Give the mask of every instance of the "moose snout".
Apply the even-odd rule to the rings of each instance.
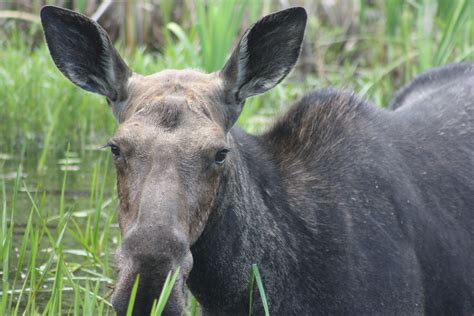
[[[188,275],[192,267],[192,257],[186,237],[182,232],[167,227],[143,228],[139,229],[137,227],[127,233],[117,253],[117,262],[119,270],[118,278],[112,298],[112,304],[118,315],[125,315],[129,304],[130,296],[135,280],[139,275],[139,281],[133,311],[133,315],[149,315],[154,301],[160,297],[163,285],[168,274],[175,271],[179,266],[180,271],[170,296],[164,312],[165,315],[181,315],[184,305],[184,286]]]

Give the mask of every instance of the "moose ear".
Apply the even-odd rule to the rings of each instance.
[[[234,111],[237,117],[241,110],[243,100],[248,97],[265,92],[278,84],[291,70],[298,59],[304,34],[307,18],[306,9],[299,7],[293,7],[267,16],[258,21],[246,31],[219,75],[223,78],[227,97],[239,105]]]
[[[57,67],[73,83],[86,90],[105,96],[112,104],[125,100],[127,96],[127,82],[132,73],[113,46],[107,34],[99,24],[83,15],[69,10],[51,6],[44,6],[41,11],[41,20],[50,53]]]

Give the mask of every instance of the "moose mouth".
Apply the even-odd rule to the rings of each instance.
[[[117,280],[115,287],[112,294],[112,304],[118,315],[126,315],[128,310],[133,307],[133,315],[149,315],[153,307],[159,300],[163,290],[167,278],[171,279],[172,273],[177,273],[176,278],[169,295],[163,314],[168,315],[181,315],[184,308],[184,301],[185,283],[192,266],[192,256],[189,250],[180,263],[173,269],[167,269],[169,261],[167,259],[139,258],[133,258],[129,259],[123,255],[123,247],[120,247],[117,253],[119,265]],[[133,300],[131,298],[134,286],[138,280]],[[131,306],[131,301],[134,301],[133,306]]]
[[[130,275],[125,275],[121,273],[118,278],[117,282],[112,295],[112,304],[118,315],[126,315],[129,309],[133,307],[133,315],[149,315],[152,311],[153,306],[159,301],[163,288],[165,282],[150,276],[138,274]],[[164,310],[164,315],[181,315],[184,305],[184,292],[185,276],[179,273],[172,289]],[[133,288],[138,278],[138,286],[133,301],[131,298],[133,292]]]

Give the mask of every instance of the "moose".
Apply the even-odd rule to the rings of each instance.
[[[266,92],[285,78],[299,57],[307,19],[306,10],[297,6],[265,16],[244,33],[222,70],[209,74],[194,70],[165,70],[146,77],[133,72],[115,50],[106,32],[94,21],[76,12],[47,5],[41,12],[41,20],[52,59],[62,73],[77,86],[106,97],[118,124],[115,134],[108,142],[116,168],[120,226],[122,242],[117,252],[118,278],[111,302],[119,315],[125,315],[134,280],[140,275],[134,311],[138,315],[146,315],[159,295],[168,271],[180,270],[165,310],[166,315],[179,315],[183,312],[185,287],[198,299],[205,315],[243,315],[248,313],[250,267],[256,263],[260,270],[271,314],[278,315],[353,314],[357,315],[470,314],[474,313],[474,63],[462,63],[427,71],[397,93],[388,108],[378,107],[353,93],[327,89],[309,92],[298,101],[265,132],[259,135],[249,135],[234,125],[248,97]],[[257,291],[253,291],[254,313],[264,313]]]

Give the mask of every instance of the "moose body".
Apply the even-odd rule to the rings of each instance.
[[[276,315],[353,314],[468,314],[474,310],[474,253],[473,249],[474,201],[474,65],[460,65],[439,70],[440,74],[447,74],[451,71],[468,72],[447,90],[440,89],[411,105],[392,111],[380,109],[352,95],[329,90],[317,91],[307,95],[295,105],[265,134],[255,137],[239,131],[230,131],[239,154],[237,166],[228,177],[230,190],[221,196],[222,209],[192,248],[194,263],[188,282],[193,293],[205,307],[210,306],[210,314],[246,313],[246,282],[249,264],[257,262],[261,270],[272,309]],[[459,84],[467,79],[471,85]],[[219,289],[210,295],[209,289]]]
[[[233,126],[247,97],[266,91],[282,80],[291,69],[298,56],[307,16],[302,8],[287,9],[262,19],[247,31],[222,71],[214,74],[205,74],[192,70],[170,70],[144,77],[132,73],[114,50],[103,30],[94,22],[74,12],[46,6],[41,13],[50,52],[60,70],[74,83],[85,89],[106,96],[120,125],[110,144],[116,165],[120,206],[119,222],[124,240],[118,252],[119,276],[112,303],[119,314],[124,314],[135,277],[141,275],[134,312],[145,315],[158,295],[167,273],[179,266],[181,270],[166,309],[168,314],[180,314],[184,306],[183,290],[186,283],[208,315],[247,314],[249,307],[248,283],[251,264],[258,264],[273,315],[353,314],[471,314],[474,307],[474,64],[460,64],[433,70],[420,76],[397,95],[388,110],[379,108],[351,93],[326,90],[311,92],[301,99],[264,134],[257,136],[249,135]],[[263,314],[257,291],[254,291],[254,313]]]

